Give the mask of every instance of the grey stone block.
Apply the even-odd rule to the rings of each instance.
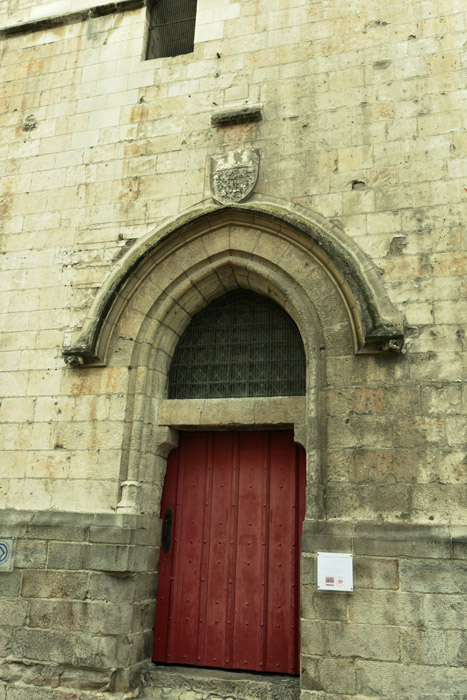
[[[461,630],[465,628],[465,622],[467,618],[467,597],[465,595],[447,595],[427,594],[424,599],[426,623],[438,629],[456,629]]]
[[[356,672],[354,662],[346,659],[326,658],[318,661],[318,669],[320,684],[326,692],[337,693],[345,693],[354,694],[356,687]]]
[[[138,605],[134,605],[134,613],[132,631],[137,632],[141,630],[150,629],[154,629],[154,624],[156,609],[156,601],[151,601]]]
[[[303,524],[303,534],[318,536],[352,538],[354,533],[355,523],[346,521],[307,520],[305,520]]]
[[[355,579],[354,584],[355,588],[386,589],[398,590],[399,586],[399,562],[395,559],[390,559],[367,557],[355,557]]]
[[[452,545],[453,557],[456,559],[467,559],[467,527],[463,526],[452,526]]]
[[[15,568],[34,569],[44,568],[46,566],[47,556],[47,545],[46,541],[36,541],[18,540],[16,545],[15,564]]]
[[[89,529],[94,518],[93,514],[70,512],[39,511],[34,514],[28,532],[29,539],[41,539],[71,542],[79,542],[87,540]]]
[[[425,698],[429,700],[438,700],[450,695],[456,700],[464,697],[467,692],[467,678],[464,668],[421,665],[407,665],[357,660],[357,692],[370,697],[379,697],[412,699]]]
[[[313,555],[302,554],[300,561],[300,574],[301,586],[316,586],[316,557],[317,556]]]
[[[453,558],[458,559],[467,559],[467,542],[463,542],[457,541],[459,542],[453,542],[452,547],[453,554]]]
[[[324,626],[322,622],[302,619],[300,623],[300,628],[301,640],[300,647],[301,653],[310,656],[319,656],[324,654],[325,648],[325,643]]]
[[[13,655],[17,657],[42,661],[61,663],[71,663],[74,657],[74,647],[75,643],[73,635],[66,632],[59,632],[50,630],[32,629],[18,629],[13,636],[11,647]]]
[[[302,655],[301,660],[301,688],[313,691],[317,690],[322,692],[323,688],[319,677],[318,664],[319,658],[311,657],[306,655]]]
[[[464,630],[450,630],[446,631],[446,645],[447,663],[452,666],[460,666],[467,667],[467,630],[463,629]]]
[[[141,633],[141,629],[128,636],[129,646],[129,654],[127,660],[127,666],[136,664],[140,662],[144,659],[148,659],[152,656],[153,640],[153,632],[151,629],[151,646],[148,654],[145,656],[145,636]]]
[[[411,628],[400,628],[401,659],[404,663],[413,664],[442,665],[446,663],[446,643],[444,631],[432,630],[423,630]]]
[[[0,618],[2,627],[20,627],[24,625],[26,621],[28,609],[28,605],[27,601],[21,600],[12,600],[4,598],[6,599],[0,599]]]
[[[139,518],[143,518],[146,516],[140,516],[132,514],[116,513],[96,513],[93,517],[92,526],[98,528],[134,529],[138,526]]]
[[[422,560],[414,561],[402,561],[400,565],[401,589],[407,591],[412,591],[448,593],[465,593],[467,582],[467,562],[457,561],[444,561]]]
[[[48,569],[75,570],[88,568],[89,551],[92,545],[81,543],[50,542],[48,553]]]
[[[302,553],[331,552],[352,552],[353,546],[352,538],[349,536],[331,535],[323,534],[324,535],[307,532],[302,535],[301,549]]]
[[[13,628],[7,627],[2,625],[0,628],[0,658],[3,658],[9,656],[11,652],[11,641],[13,633]]]
[[[89,541],[98,543],[129,544],[131,540],[133,531],[129,528],[101,527],[92,526],[89,531]]]
[[[19,596],[21,588],[22,578],[22,571],[14,570],[10,572],[2,572],[0,575],[0,598],[15,598]]]
[[[2,537],[18,537],[18,538],[27,536],[29,525],[32,520],[34,514],[33,511],[18,511],[10,509],[0,510],[0,532]]]
[[[451,539],[449,527],[445,526],[436,526],[401,524],[383,524],[357,523],[355,527],[355,537],[354,548],[355,554],[394,558],[401,557],[430,558],[451,558]]]
[[[90,543],[77,543],[49,542],[48,569],[64,569],[69,570],[88,569],[96,571],[105,571],[121,573],[143,571],[147,570],[148,558],[147,548],[127,545]]]
[[[141,599],[135,595],[135,588],[138,578],[134,574],[126,575],[106,573],[91,573],[89,576],[88,590],[90,600],[104,600],[110,602],[130,602]]]
[[[21,660],[11,660],[5,659],[0,666],[0,680],[4,682],[11,683],[19,681],[22,677],[25,671],[25,663]]]
[[[451,544],[449,539],[444,541],[433,541],[425,540],[417,541],[409,540],[395,541],[375,539],[356,539],[354,543],[354,551],[356,556],[361,555],[394,558],[398,557],[427,558],[439,559],[442,558],[450,558],[451,554]]]
[[[313,608],[318,618],[326,620],[346,620],[348,607],[349,594],[341,594],[333,595],[326,591],[315,591],[313,597]]]
[[[305,690],[302,688],[300,692],[300,700],[342,700],[342,694],[337,694],[325,692]],[[361,700],[366,700],[362,698]],[[357,700],[357,698],[354,699]]]
[[[135,578],[135,590],[134,599],[137,601],[156,598],[158,578],[156,574],[152,572],[150,573],[141,572]]]
[[[68,668],[61,672],[60,684],[65,687],[87,691],[93,691],[104,692],[108,691],[111,687],[113,680],[114,671],[107,669],[102,671],[96,670],[92,670],[85,668]]]
[[[391,592],[385,591],[361,590],[348,597],[348,608],[349,620],[357,623],[377,625],[399,625],[419,627],[424,624],[423,613],[423,595],[415,593],[402,593],[398,591]]]
[[[124,635],[126,636],[121,636],[116,639],[116,646],[115,661],[114,666],[121,667],[127,667],[131,663],[132,653],[132,639],[133,635]]]
[[[361,625],[335,622],[327,623],[325,631],[326,639],[326,648],[329,656],[346,657],[352,658],[354,657],[392,661],[400,660],[399,639],[399,628],[379,625]]]
[[[88,588],[88,574],[85,572],[68,571],[38,570],[26,570],[23,575],[22,596],[26,598],[68,598],[82,600],[86,597]]]
[[[71,656],[71,663],[76,666],[85,666],[101,670],[105,668],[109,668],[113,669],[117,666],[126,666],[127,654],[119,653],[119,642],[121,642],[121,648],[125,649],[127,645],[125,641],[120,640],[114,636],[97,636],[94,634],[86,634],[82,633],[73,635],[73,652]]]
[[[14,656],[39,661],[64,664],[68,666],[85,666],[90,669],[114,668],[119,665],[125,665],[128,657],[128,643],[124,640],[120,640],[120,646],[115,636],[99,636],[95,634],[75,633],[53,630],[29,629],[16,630],[12,643],[12,652]]]
[[[301,685],[302,690],[300,696],[302,699],[304,695],[311,700],[339,700],[344,697],[341,693],[349,694],[353,696],[355,692],[356,682],[356,675],[354,662],[348,659],[321,659],[304,656],[302,662]]]
[[[327,591],[318,591],[312,587],[306,587],[301,594],[301,613],[303,618],[325,620],[347,620],[347,600],[348,596],[345,594],[337,594]]]
[[[88,556],[88,566],[91,570],[100,571],[113,571],[117,572],[136,571],[143,571],[147,562],[147,555],[142,548],[124,545],[96,544],[90,546]]]
[[[158,566],[160,555],[160,547],[156,545],[156,547],[138,548],[139,552],[139,557],[137,563],[139,568],[134,570],[142,571],[146,570],[151,572],[155,572],[158,570]]]
[[[131,544],[157,546],[159,545],[161,532],[160,519],[158,523],[154,523],[145,527],[141,527],[131,530]]]
[[[30,601],[29,621],[30,627],[36,627],[79,632],[89,632],[99,634],[128,634],[131,630],[133,611],[133,605],[127,605],[101,602],[61,601],[42,600],[34,599]]]
[[[214,112],[211,116],[211,124],[216,127],[236,124],[240,124],[258,121],[262,119],[261,105],[242,105],[237,107],[228,108]]]

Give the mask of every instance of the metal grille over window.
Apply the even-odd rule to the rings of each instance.
[[[172,362],[169,379],[169,399],[190,398],[259,397],[305,395],[305,354],[300,334],[296,325],[285,311],[269,299],[248,291],[236,290],[215,301],[194,317],[179,341]]]
[[[147,59],[175,56],[192,52],[194,48],[194,40],[197,0],[157,0],[151,5],[149,35],[147,53]]]

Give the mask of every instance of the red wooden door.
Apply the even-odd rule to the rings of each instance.
[[[185,433],[181,435],[179,447],[169,455],[161,507],[161,517],[166,516],[165,534],[161,548],[153,660],[171,663],[295,674],[299,674],[299,565],[301,530],[305,506],[305,457],[303,448],[294,443],[292,431],[238,432]],[[169,535],[172,514],[171,541]]]

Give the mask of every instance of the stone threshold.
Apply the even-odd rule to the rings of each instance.
[[[186,666],[158,665],[147,661],[143,667],[139,698],[145,698],[151,700],[232,700],[298,700],[300,693],[300,678],[294,676],[274,674],[267,674],[239,671],[234,671]]]

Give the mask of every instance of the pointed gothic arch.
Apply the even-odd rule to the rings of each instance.
[[[299,207],[257,196],[246,204],[226,207],[210,204],[195,208],[174,220],[164,224],[138,242],[118,261],[96,296],[80,333],[72,345],[64,349],[65,360],[71,364],[97,366],[107,363],[109,344],[123,310],[149,272],[169,255],[181,252],[180,248],[204,237],[209,232],[228,226],[249,227],[254,231],[262,231],[272,233],[277,240],[271,251],[275,261],[280,245],[287,247],[297,255],[300,250],[325,270],[342,297],[346,306],[353,335],[355,351],[359,353],[399,352],[403,346],[402,319],[389,300],[375,267],[352,240],[346,237],[343,232],[320,217]]]
[[[295,429],[296,440],[307,448],[308,478],[308,504],[315,514],[323,512],[326,462],[323,458],[326,442],[322,405],[328,357],[355,358],[355,354],[399,352],[403,341],[399,317],[390,303],[377,273],[356,245],[338,230],[314,214],[257,196],[245,206],[225,207],[210,204],[194,209],[137,242],[117,263],[96,296],[76,343],[63,351],[69,365],[83,368],[101,366],[130,368],[125,425],[120,462],[121,498],[117,509],[123,512],[157,512],[167,455],[177,442],[176,429],[219,425],[219,414],[225,418],[225,425],[286,425]],[[253,400],[241,399],[213,410],[213,401],[207,398],[202,405],[187,401],[168,400],[168,376],[175,347],[192,318],[212,301],[235,289],[249,290],[272,300],[287,312],[301,333],[306,357],[306,396]]]

